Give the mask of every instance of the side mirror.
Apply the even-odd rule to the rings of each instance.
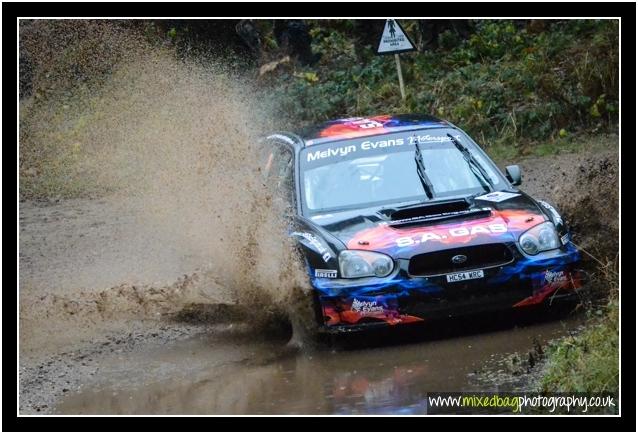
[[[506,176],[509,181],[515,186],[519,185],[522,183],[521,172],[520,167],[517,165],[511,165],[506,167]]]

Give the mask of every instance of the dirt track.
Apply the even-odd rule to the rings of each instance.
[[[555,205],[566,219],[573,233],[575,242],[602,260],[608,259],[613,261],[618,254],[619,242],[618,232],[619,226],[618,205],[619,156],[618,151],[613,149],[603,152],[559,155],[540,158],[527,158],[519,161],[523,174],[523,182],[521,189],[536,198],[545,200]],[[592,261],[588,256],[584,254],[585,260]]]
[[[242,323],[220,320],[218,325],[174,321],[174,315],[190,302],[225,303],[232,301],[227,291],[198,276],[211,259],[196,251],[180,249],[180,234],[146,225],[134,203],[112,199],[98,200],[73,200],[50,203],[21,202],[20,206],[20,409],[21,413],[77,412],[106,412],[185,411],[177,402],[194,391],[190,385],[210,381],[227,390],[246,385],[209,380],[214,366],[235,366],[239,368],[219,368],[228,375],[250,375],[251,381],[266,382],[284,395],[286,391],[303,389],[303,380],[318,366],[307,360],[324,360],[326,353],[290,353],[285,347],[285,338],[276,337],[259,345]],[[387,409],[409,408],[418,394],[404,393],[394,399],[386,388],[422,386],[432,381],[428,375],[411,383],[411,374],[421,368],[437,373],[437,358],[421,365],[409,355],[419,351],[455,354],[464,346],[468,363],[460,365],[448,383],[462,389],[471,383],[471,375],[500,352],[525,351],[533,346],[533,339],[547,340],[577,326],[573,321],[564,327],[558,323],[457,338],[443,343],[421,343],[409,351],[392,348],[340,356],[334,366],[320,376],[318,388],[334,383],[335,391],[323,393],[321,408],[299,407],[289,411],[306,412],[358,412],[355,404],[366,401],[369,410],[384,402]],[[535,197],[548,200],[564,213],[574,228],[576,242],[600,256],[612,256],[618,249],[617,182],[618,171],[617,152],[610,151],[593,155],[563,155],[546,158],[529,158],[518,162],[522,168],[524,182],[521,188]],[[164,386],[176,388],[159,380],[166,376],[184,379],[179,393],[160,400],[160,405],[126,407],[121,400],[127,390],[126,378],[138,378],[136,400],[161,393]],[[261,392],[259,387],[239,404],[231,405],[222,400],[214,407],[194,404],[193,409],[204,412],[269,412],[255,401]],[[397,363],[390,371],[380,367],[376,372],[367,361],[380,358]],[[491,341],[497,342],[481,353],[467,349]],[[175,368],[186,363],[201,367],[177,374]],[[76,395],[90,385],[98,390],[96,396]],[[383,397],[379,402],[356,398],[376,393]],[[364,377],[356,376],[358,365],[367,366]],[[148,363],[147,376],[133,368]],[[375,385],[370,389],[356,389],[362,381]],[[285,402],[272,411],[287,412]],[[210,388],[199,395],[210,401]]]

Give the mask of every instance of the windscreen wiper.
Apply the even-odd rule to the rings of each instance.
[[[417,171],[425,192],[429,199],[432,199],[434,196],[434,188],[426,173],[425,166],[423,161],[423,157],[419,146],[418,141],[415,136],[415,160],[417,167]]]
[[[494,185],[485,169],[481,166],[469,150],[463,145],[452,135],[448,133],[447,135],[451,140],[457,149],[462,153],[464,158],[479,181],[485,188],[486,186],[488,192],[494,190]],[[476,169],[479,173],[477,174]]]

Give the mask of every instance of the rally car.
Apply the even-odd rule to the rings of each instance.
[[[381,325],[398,325],[485,311],[500,310],[542,304],[576,293],[583,283],[579,252],[571,242],[568,228],[558,211],[547,202],[534,199],[516,187],[522,183],[519,166],[508,166],[503,174],[480,147],[463,131],[449,122],[425,115],[410,114],[350,118],[331,121],[297,134],[284,132],[270,135],[266,138],[265,176],[289,206],[294,219],[290,235],[296,239],[305,261],[321,330],[342,332]]]

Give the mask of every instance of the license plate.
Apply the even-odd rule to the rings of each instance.
[[[483,278],[484,274],[483,270],[476,270],[472,271],[447,274],[446,277],[448,283],[461,281],[474,279]]]

